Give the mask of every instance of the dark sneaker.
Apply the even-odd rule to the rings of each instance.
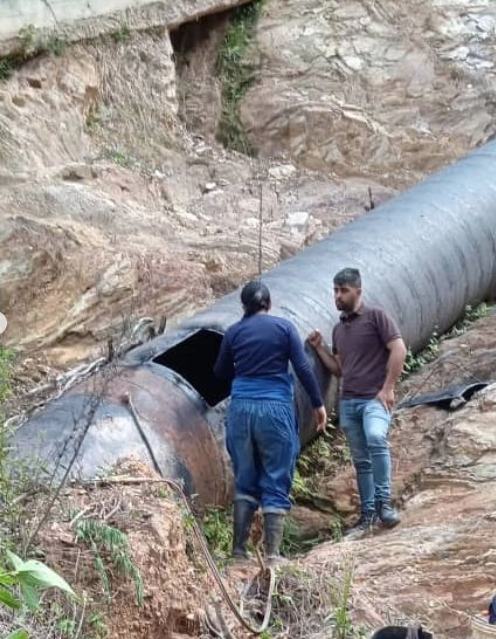
[[[357,522],[347,529],[344,534],[346,537],[362,535],[368,532],[372,529],[374,525],[378,523],[378,518],[376,513],[371,513],[369,514],[362,514]]]
[[[393,528],[401,522],[401,517],[397,510],[393,507],[390,501],[385,501],[383,502],[378,502],[376,506],[377,517],[379,518],[383,526],[387,528]]]

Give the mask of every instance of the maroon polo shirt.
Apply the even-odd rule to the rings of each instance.
[[[383,386],[387,373],[387,364],[389,356],[387,344],[394,340],[402,337],[396,322],[381,308],[361,305],[357,311],[348,315],[343,313],[338,324],[334,326],[332,336],[332,352],[339,355],[342,372],[341,393],[342,399],[370,399],[376,396]]]

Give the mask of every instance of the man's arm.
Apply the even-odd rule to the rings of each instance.
[[[322,396],[316,377],[311,367],[304,351],[302,342],[295,327],[290,323],[289,330],[289,346],[290,360],[299,379],[310,398],[314,412],[317,432],[326,432],[327,415]]]
[[[315,330],[307,337],[310,344],[314,349],[324,365],[331,373],[333,375],[337,377],[341,377],[341,366],[338,354],[331,354],[324,343],[321,333],[317,330]]]
[[[407,352],[404,342],[401,338],[397,338],[388,342],[386,346],[389,352],[389,356],[387,366],[387,374],[381,391],[378,393],[377,398],[389,412],[393,409],[395,401],[395,387],[401,375]]]

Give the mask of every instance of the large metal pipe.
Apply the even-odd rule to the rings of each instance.
[[[444,332],[459,318],[467,304],[476,304],[496,293],[496,142],[492,142],[278,266],[263,276],[273,295],[273,312],[293,320],[303,338],[317,326],[329,340],[337,315],[332,299],[332,274],[346,265],[361,268],[367,302],[384,306],[399,321],[406,343],[415,349],[424,345],[434,331]],[[130,453],[158,466],[164,475],[183,479],[188,492],[196,492],[203,503],[224,503],[229,498],[231,487],[230,467],[224,448],[224,417],[228,390],[215,384],[212,369],[224,330],[240,317],[239,290],[183,322],[174,330],[131,351],[116,366],[50,404],[16,433],[17,455],[36,455],[51,460],[62,459],[62,467],[68,464],[75,446],[82,442],[74,471],[90,477]],[[303,444],[311,438],[313,432],[312,415],[307,397],[297,386],[297,406]],[[324,392],[329,389],[329,380],[310,350],[309,354]],[[135,414],[122,397],[128,392]],[[87,430],[88,411],[93,423]]]

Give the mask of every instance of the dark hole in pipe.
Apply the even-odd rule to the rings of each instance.
[[[223,336],[218,332],[206,329],[201,329],[154,359],[154,362],[169,368],[181,375],[204,399],[210,406],[214,406],[229,396],[230,390],[229,385],[218,381],[214,375],[213,369]]]

